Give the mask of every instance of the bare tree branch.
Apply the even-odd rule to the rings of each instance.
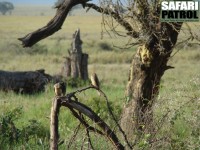
[[[88,139],[88,149],[90,149],[94,150],[94,148],[92,144],[91,137],[90,139],[90,134],[88,128],[86,128],[86,132]]]
[[[133,38],[137,38],[139,37],[139,33],[136,31],[134,31],[134,30],[130,24],[128,23],[130,22],[125,21],[124,18],[123,18],[117,13],[109,9],[100,7],[94,4],[88,3],[86,3],[85,6],[91,8],[92,8],[98,12],[103,14],[110,15],[123,27],[124,27],[125,30],[128,31],[127,35],[129,35],[133,37]]]
[[[67,146],[67,149],[71,149],[70,148],[77,135],[81,125],[81,123],[79,123],[79,124],[74,131],[74,133],[69,142]]]
[[[91,131],[95,132],[101,135],[103,135],[103,133],[99,130],[89,125],[88,124],[84,119],[84,118],[79,115],[73,108],[69,107],[68,107],[72,113],[80,122],[80,123],[84,125],[85,127],[86,128]]]
[[[61,105],[64,106],[68,107],[68,108],[70,107],[80,112],[88,117],[98,125],[103,131],[106,136],[112,143],[117,149],[122,150],[124,149],[124,147],[119,141],[119,140],[115,134],[107,124],[94,112],[88,107],[85,105],[77,101],[74,101],[72,100],[68,97],[64,97],[60,98],[61,100]]]
[[[93,88],[97,90],[95,87],[91,86],[85,88],[83,88],[74,92],[72,92],[68,94],[65,96],[56,96],[52,104],[51,117],[51,127],[50,125],[51,131],[51,149],[58,149],[58,116],[60,107],[63,106],[68,107],[69,109],[72,113],[80,122],[82,124],[85,126],[87,133],[88,139],[90,143],[90,147],[93,148],[93,145],[92,145],[89,133],[89,131],[92,131],[101,135],[103,135],[107,137],[112,143],[115,147],[117,149],[122,150],[125,148],[124,147],[120,142],[118,138],[114,132],[97,114],[88,107],[85,105],[79,102],[78,103],[78,98],[76,98],[75,94],[86,90],[89,89]],[[87,116],[89,118],[96,124],[97,124],[102,131],[101,131],[95,127],[90,126],[84,118],[83,115]],[[77,130],[74,135],[72,140],[74,139],[78,131],[79,127],[75,130]],[[71,140],[68,146],[69,148],[73,142]]]
[[[99,12],[103,14],[110,15],[127,31],[129,32],[126,34],[134,38],[139,38],[139,32],[135,31],[129,22],[128,22],[121,16],[116,12],[112,11],[111,9],[105,8],[105,9],[98,6],[94,4],[88,3],[86,3],[90,0],[65,0],[62,4],[57,7],[58,8],[56,14],[53,19],[48,22],[47,25],[33,32],[32,32],[21,38],[18,39],[21,41],[22,41],[22,45],[25,47],[30,47],[41,40],[46,38],[49,36],[50,36],[59,30],[60,30],[69,12],[72,7],[78,4],[82,4],[84,8],[85,6],[91,8],[92,8],[98,12]]]
[[[69,12],[72,7],[78,4],[82,4],[84,8],[86,2],[90,1],[88,0],[65,0],[58,8],[55,17],[51,20],[50,20],[48,24],[45,26],[33,32],[28,34],[24,37],[23,38],[19,38],[20,41],[22,41],[22,45],[25,47],[30,47],[39,41],[49,36],[50,36],[59,30],[60,30]]]
[[[129,142],[125,133],[118,122],[111,109],[111,108],[110,104],[106,95],[103,91],[99,89],[100,92],[103,96],[105,98],[108,109],[109,112],[111,116],[118,128],[121,133],[122,134],[125,141],[129,148],[132,149],[133,148]]]

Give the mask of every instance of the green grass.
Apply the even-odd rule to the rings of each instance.
[[[26,16],[21,15],[23,11],[19,9],[15,11],[15,16],[0,16],[0,70],[17,71],[35,70],[44,68],[48,74],[54,75],[59,73],[63,62],[71,43],[72,35],[78,27],[81,31],[81,38],[83,41],[83,51],[89,54],[89,74],[95,71],[98,75],[100,80],[102,89],[107,95],[112,105],[114,113],[119,118],[125,102],[124,95],[128,78],[129,67],[136,48],[132,48],[120,50],[112,45],[123,46],[127,43],[128,38],[124,38],[110,37],[106,35],[101,39],[101,16],[70,16],[65,22],[61,30],[41,42],[33,49],[25,49],[21,47],[21,43],[16,39],[45,25],[51,19],[51,15],[47,14],[43,16],[39,15],[42,11],[37,11],[37,16],[31,11],[32,15]],[[171,110],[165,124],[158,134],[158,138],[167,136],[170,142],[159,142],[156,149],[195,149],[200,145],[199,134],[200,120],[198,111],[200,107],[200,54],[199,49],[188,49],[179,51],[175,56],[170,59],[169,64],[175,67],[175,69],[167,70],[162,79],[161,90],[155,105],[154,110],[156,119],[161,118],[169,109]],[[49,118],[51,103],[54,97],[53,84],[48,84],[45,92],[34,95],[21,95],[10,92],[8,93],[0,92],[0,115],[2,116],[8,111],[10,111],[17,107],[22,107],[23,112],[20,118],[14,121],[16,125],[20,130],[29,124],[28,120],[37,120],[48,132],[49,128]],[[110,124],[113,122],[109,119],[104,98],[98,96],[97,92],[93,90],[79,94],[80,101],[89,106]],[[62,108],[60,115],[60,125],[59,127],[61,139],[64,139],[65,144],[63,144],[61,149],[65,149],[65,145],[69,140],[73,133],[74,129],[78,123],[66,108]],[[48,149],[48,135],[45,140],[41,142],[39,137],[35,137],[28,143],[15,145],[17,149],[23,149],[24,146],[27,149]],[[95,146],[99,149],[112,149],[112,146],[101,137],[96,140],[97,135],[93,135]],[[73,145],[73,148],[80,148],[82,139],[86,136],[83,132],[80,132],[76,142],[77,145]],[[111,46],[109,49],[102,49],[102,44]],[[77,90],[72,88],[68,88],[68,92]],[[184,103],[191,100],[187,105]],[[196,100],[191,101],[192,97]],[[181,106],[179,111],[176,110]]]

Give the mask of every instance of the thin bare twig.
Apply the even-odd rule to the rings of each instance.
[[[128,31],[127,35],[129,35],[133,37],[133,38],[137,38],[139,37],[139,33],[136,31],[134,31],[134,30],[130,24],[128,23],[130,22],[125,21],[119,14],[109,9],[100,7],[94,4],[90,3],[86,3],[86,5],[84,6],[91,8],[92,8],[98,12],[105,14],[110,15],[123,27],[124,27],[125,30]]]
[[[86,128],[86,133],[88,140],[88,149],[92,148],[91,149],[93,150],[94,148],[92,144],[89,132],[88,128]]]
[[[69,107],[73,114],[78,114],[72,109],[74,109],[80,112],[88,117],[100,127],[103,131],[102,133],[109,139],[116,148],[117,149],[123,150],[124,148],[124,147],[119,141],[118,137],[116,135],[106,123],[94,112],[88,107],[85,105],[77,101],[71,100],[69,96],[64,97],[60,98],[62,102],[61,103],[62,107],[63,106]]]
[[[108,100],[107,96],[106,95],[102,90],[98,89],[97,89],[101,94],[104,98],[105,98],[108,109],[109,112],[112,118],[117,126],[119,130],[122,134],[126,143],[131,150],[132,148],[132,147],[127,138],[126,134],[125,133],[118,122],[112,111],[112,109]]]
[[[80,128],[81,123],[80,122],[76,128],[75,128],[73,136],[71,137],[69,143],[67,147],[67,149],[71,149],[70,148],[78,133]]]

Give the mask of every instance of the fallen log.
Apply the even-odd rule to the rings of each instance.
[[[5,71],[0,70],[0,90],[7,91],[5,92],[12,91],[13,91],[17,93],[29,94],[33,94],[39,92],[41,92],[45,90],[45,85],[53,78],[49,75],[44,73],[46,72],[42,69],[41,70],[31,71],[24,71],[20,72],[20,71],[15,72]]]

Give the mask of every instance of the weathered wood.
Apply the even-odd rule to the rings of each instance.
[[[68,50],[69,56],[70,57],[67,57],[61,70],[62,77],[63,76],[67,78],[69,77],[74,78],[79,78],[85,80],[89,79],[88,78],[88,54],[82,53],[82,43],[83,43],[80,37],[80,29],[77,29],[73,35],[73,39],[72,41],[70,50]]]
[[[72,77],[71,76],[71,61],[69,57],[67,57],[66,56],[65,61],[61,70],[61,75],[66,78]]]
[[[70,57],[72,62],[71,65],[72,63],[71,70],[72,71],[71,74],[72,78],[76,78],[81,77],[81,70],[82,54],[82,42],[80,38],[80,29],[77,29],[73,35],[73,40],[71,44],[71,48],[69,52]]]
[[[50,118],[51,116],[50,125],[50,150],[58,150],[58,141],[59,137],[58,126],[59,122],[58,118],[60,106],[60,99],[58,99],[55,97],[52,102],[51,113]]]
[[[88,54],[84,53],[82,54],[81,67],[81,77],[83,80],[87,80],[88,78]]]
[[[92,86],[81,89],[74,92],[70,93],[65,96],[61,97],[55,97],[54,101],[52,102],[51,115],[51,126],[50,124],[51,134],[50,145],[51,145],[50,149],[53,150],[57,150],[58,148],[58,123],[58,116],[60,107],[63,106],[68,107],[69,109],[76,118],[86,127],[94,132],[98,133],[105,136],[110,140],[117,150],[124,150],[124,147],[120,142],[117,136],[111,128],[92,110],[87,106],[75,100],[71,100],[75,98],[75,93],[87,90],[88,89],[95,88]],[[77,111],[91,119],[102,131],[101,132],[98,128],[97,130],[96,127],[88,126],[87,122],[84,121],[75,110],[77,110]]]
[[[100,127],[103,131],[106,137],[110,140],[117,150],[124,150],[124,147],[120,142],[117,136],[116,135],[106,123],[93,111],[90,108],[83,104],[77,101],[69,100],[67,97],[67,99],[63,97],[61,105],[64,106],[72,108],[79,111],[80,112],[88,117]]]
[[[83,43],[80,37],[80,29],[77,29],[73,35],[73,37],[72,35],[73,40],[71,44],[70,54],[71,53],[75,52],[74,53],[82,54],[82,43]]]
[[[78,78],[79,76],[79,70],[78,72],[79,69],[78,56],[76,53],[72,53],[70,54],[71,62],[71,77],[74,78]]]
[[[39,41],[53,34],[59,30],[60,30],[68,14],[72,7],[76,5],[81,4],[84,6],[86,5],[84,4],[90,0],[66,0],[61,4],[63,5],[58,6],[58,8],[55,16],[52,20],[51,19],[47,25],[33,32],[28,34],[24,37],[23,38],[19,38],[20,42],[21,40],[23,45],[25,47],[30,47]]]
[[[7,91],[11,90],[17,93],[34,94],[32,93],[40,92],[45,90],[45,86],[52,78],[50,75],[46,74],[45,74],[44,70],[39,70],[37,71],[27,71],[19,72],[21,71],[16,72],[4,71],[0,71],[0,90]]]

